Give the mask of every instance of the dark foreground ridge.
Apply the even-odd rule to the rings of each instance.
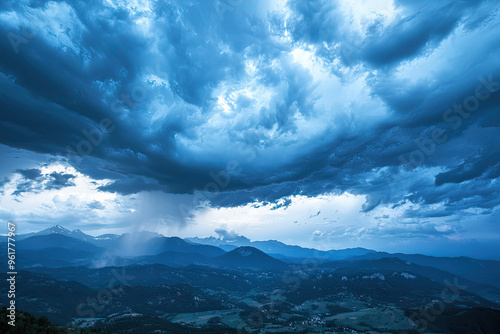
[[[7,334],[69,334],[67,333],[76,334],[92,334],[96,333],[103,334],[111,334],[111,332],[105,331],[100,329],[88,328],[83,329],[79,328],[72,328],[64,326],[56,325],[50,322],[46,316],[36,317],[26,312],[21,311],[17,311],[16,314],[15,326],[9,325],[7,319],[9,312],[5,306],[0,309],[0,333]]]

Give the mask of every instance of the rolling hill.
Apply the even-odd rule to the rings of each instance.
[[[228,268],[243,268],[257,270],[283,270],[289,268],[287,264],[274,258],[259,250],[253,247],[243,246],[229,252],[214,259],[216,265]]]

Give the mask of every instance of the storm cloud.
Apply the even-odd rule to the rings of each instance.
[[[382,6],[371,8],[353,1],[145,1],[114,1],[3,1],[0,5],[0,38],[0,143],[13,148],[62,158],[82,174],[98,180],[111,180],[98,189],[123,195],[155,191],[177,194],[202,193],[212,207],[233,207],[255,202],[274,203],[274,208],[289,207],[293,195],[313,197],[328,193],[364,195],[363,213],[382,207],[397,207],[409,203],[422,206],[420,213],[408,212],[405,217],[450,216],[473,209],[486,216],[500,204],[500,61],[500,6],[497,1],[382,1]],[[71,186],[72,175],[54,173],[46,175],[42,186],[38,169],[17,170],[24,179],[15,194]],[[89,206],[99,210],[99,203]]]

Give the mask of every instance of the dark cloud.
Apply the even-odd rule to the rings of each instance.
[[[70,174],[60,173],[56,172],[52,172],[49,176],[48,182],[44,185],[46,190],[56,189],[60,189],[66,187],[73,186],[75,185],[73,181],[75,177],[74,175]]]
[[[38,178],[42,175],[41,172],[41,170],[37,169],[28,169],[24,170],[17,170],[18,173],[22,175],[25,179],[32,180],[34,180]]]
[[[320,44],[324,42],[330,43],[336,40],[341,20],[341,15],[338,9],[339,5],[338,1],[333,1],[315,0],[309,1],[291,0],[288,5],[291,9],[293,14],[291,18],[291,22],[287,22],[291,27],[291,32],[296,40],[301,40],[316,44]]]
[[[451,1],[424,1],[405,7],[402,0],[401,4],[406,16],[392,24],[390,28],[382,28],[381,23],[372,25],[369,36],[360,54],[361,58],[376,66],[389,65],[407,59],[413,58],[439,45],[457,26],[463,19],[467,19],[483,1],[467,1],[463,2]],[[470,29],[475,28],[471,23]]]
[[[41,169],[32,169],[19,170],[15,171],[23,177],[16,185],[16,190],[12,194],[16,196],[26,193],[38,193],[45,190],[61,189],[65,187],[75,186],[73,179],[76,177],[72,174],[53,172],[47,175],[42,173]]]
[[[285,209],[292,204],[292,200],[290,198],[286,198],[279,201],[271,207],[271,210],[276,210],[281,208],[285,208]]]
[[[88,207],[91,209],[97,210],[101,210],[105,208],[105,207],[101,202],[97,201],[94,201],[90,203],[89,202]]]
[[[316,196],[328,192],[365,195],[364,213],[383,205],[399,205],[406,201],[425,204],[444,203],[446,213],[471,207],[488,209],[499,205],[494,195],[498,190],[500,133],[498,113],[500,71],[498,25],[498,3],[491,1],[397,1],[398,14],[387,25],[382,18],[373,21],[363,36],[350,30],[351,24],[336,1],[288,1],[287,11],[272,10],[272,1],[243,2],[222,15],[211,1],[190,2],[180,1],[161,2],[134,8],[107,5],[99,1],[43,3],[2,2],[2,11],[17,14],[2,16],[0,27],[4,36],[14,33],[24,38],[15,48],[9,38],[0,39],[0,104],[0,142],[15,148],[61,156],[81,172],[96,179],[113,180],[99,190],[131,195],[143,191],[160,191],[185,194],[202,191],[214,206],[234,206],[259,201],[273,203],[275,208],[290,206],[290,195]],[[360,106],[357,96],[347,101],[341,88],[321,87],[328,80],[315,80],[315,73],[297,63],[290,52],[301,47],[318,58],[324,75],[335,75],[342,85],[357,77],[370,101],[368,106]],[[72,186],[73,175],[56,173],[42,177],[39,169],[17,171],[24,177],[14,194]],[[455,103],[464,104],[476,93],[479,84],[481,94],[489,94],[468,117],[453,111],[448,122],[444,115]],[[429,141],[435,128],[446,130],[447,141],[437,144]],[[402,161],[423,157],[412,169]],[[430,57],[445,58],[435,69]],[[27,35],[22,27],[29,26],[36,34]],[[51,19],[55,24],[45,27],[40,23]],[[485,85],[479,76],[489,79],[490,86]],[[384,114],[372,122],[370,116]]]
[[[11,179],[5,177],[2,179],[0,179],[0,189],[4,187],[4,185],[8,183],[10,180]],[[0,194],[2,194],[3,196],[4,192],[3,190],[4,189],[0,190]]]

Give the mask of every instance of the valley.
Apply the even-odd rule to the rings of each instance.
[[[463,318],[473,319],[477,326],[467,333],[494,333],[490,328],[500,328],[500,289],[487,276],[499,269],[496,261],[481,261],[465,258],[435,258],[420,256],[414,263],[410,254],[382,254],[369,250],[346,250],[325,252],[316,260],[309,249],[279,244],[281,255],[273,257],[254,246],[269,250],[269,245],[264,242],[232,247],[226,251],[221,247],[143,232],[136,236],[109,236],[105,239],[55,227],[47,231],[19,238],[18,269],[19,294],[16,299],[19,309],[35,316],[44,316],[56,324],[73,328],[100,330],[115,333],[126,333],[131,327],[142,333],[287,333],[463,333],[451,328]],[[484,276],[457,275],[452,268],[457,261],[461,267],[468,262],[473,266],[480,262],[488,274]],[[134,240],[142,245],[136,256],[118,256],[115,251],[131,244]],[[2,293],[2,304],[8,302]],[[445,262],[447,271],[440,269]],[[289,254],[305,256],[294,258]],[[276,248],[276,242],[269,242]]]

